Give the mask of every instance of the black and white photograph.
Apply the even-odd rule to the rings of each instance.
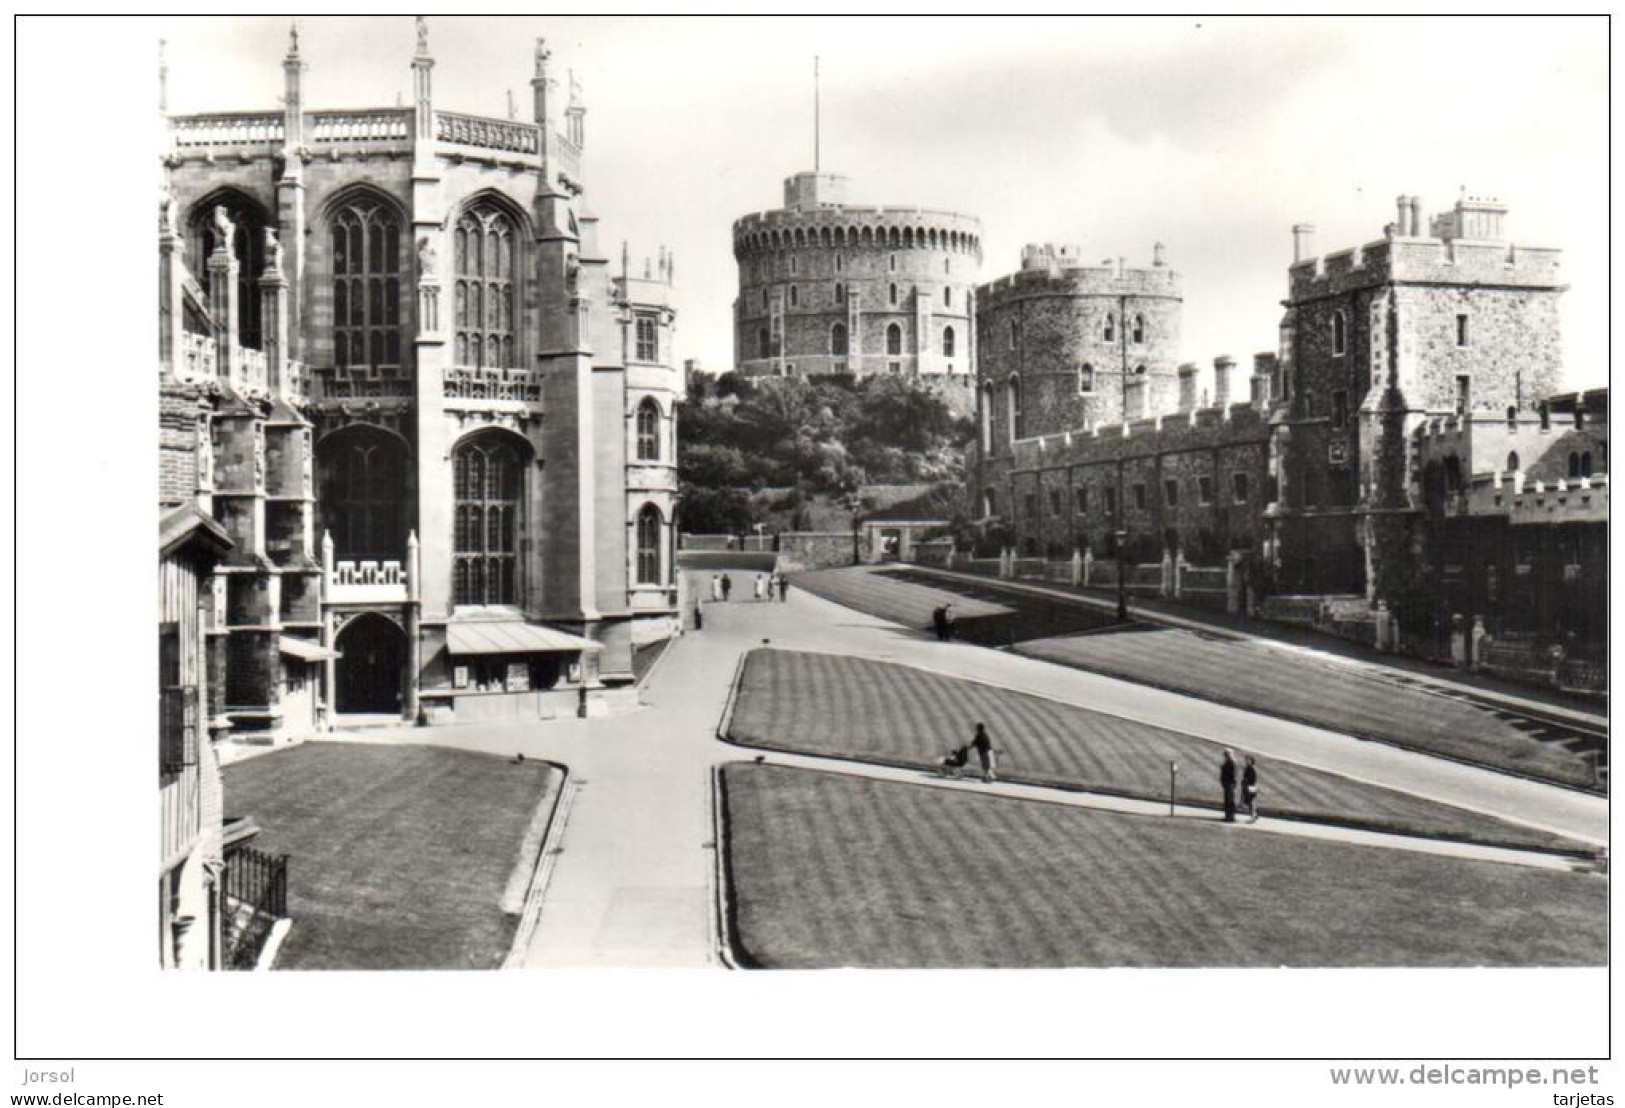
[[[279,15],[17,19],[16,692],[13,1093],[214,1096],[244,1073],[239,1103],[462,1103],[480,1083],[531,1103],[543,1077],[427,1065],[362,1076],[362,1059],[1142,1059],[1138,1070],[1101,1071],[1100,1092],[1233,1104],[1612,1104],[1609,927],[1610,18],[1606,17]],[[965,1102],[1084,1095],[1088,1083],[1014,1093],[1015,1069],[872,1075],[867,1096]],[[275,1059],[351,1059],[345,1071],[252,1068]],[[206,1078],[179,1059],[239,1061]],[[780,1103],[825,1103],[795,1080]],[[605,1095],[576,1072],[569,1098]],[[608,1099],[660,1098],[658,1082]]]

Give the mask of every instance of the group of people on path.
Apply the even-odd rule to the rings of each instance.
[[[772,575],[758,573],[754,579],[753,588],[754,599],[758,601],[771,601],[777,598],[778,602],[786,602],[789,586],[787,577],[775,571]],[[732,576],[728,573],[712,574],[710,585],[710,599],[715,602],[726,602],[730,600],[733,584]]]
[[[1237,813],[1237,765],[1232,750],[1225,748],[1220,769],[1220,784],[1223,795],[1225,822],[1235,823]],[[1255,756],[1247,755],[1239,780],[1241,800],[1252,823],[1258,820],[1257,800],[1259,792],[1259,776]]]
[[[932,615],[933,625],[938,641],[951,641],[954,637],[956,621],[952,602],[933,609]]]
[[[1238,808],[1238,784],[1241,804],[1252,823],[1258,820],[1259,773],[1255,756],[1247,754],[1244,767],[1238,768],[1233,751],[1227,748],[1223,752],[1219,776],[1223,799],[1224,821],[1236,823]],[[972,741],[953,750],[942,760],[941,770],[944,774],[957,777],[968,764],[971,753],[975,753],[979,763],[982,781],[989,783],[996,781],[996,752],[984,722],[977,722]]]

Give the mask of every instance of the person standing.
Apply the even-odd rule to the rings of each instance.
[[[955,633],[955,616],[953,604],[949,603],[943,607],[944,637],[945,641],[952,641]]]
[[[780,572],[777,579],[779,598],[781,603],[787,602],[788,584],[787,576]]]
[[[933,627],[938,641],[946,641],[947,636],[945,608],[941,606],[937,606],[932,613]]]
[[[1231,749],[1224,749],[1220,772],[1220,783],[1223,795],[1224,821],[1235,823],[1236,811],[1237,768]]]
[[[726,602],[730,599],[732,584],[730,574],[724,573],[721,579],[721,584],[722,600]]]
[[[995,780],[996,763],[994,749],[984,723],[978,721],[971,745],[976,752],[982,771],[982,781],[990,783]]]
[[[758,573],[755,579],[753,587],[754,599],[761,602],[766,597],[767,581],[765,574]]]
[[[719,574],[713,573],[710,584],[711,599],[713,602],[720,601],[722,598]]]
[[[1241,780],[1242,801],[1249,815],[1249,822],[1258,822],[1257,801],[1259,786],[1259,776],[1255,756],[1247,755],[1245,761],[1245,766]]]

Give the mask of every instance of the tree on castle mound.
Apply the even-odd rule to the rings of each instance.
[[[683,528],[688,531],[739,530],[762,519],[745,518],[743,527],[719,526],[750,509],[748,496],[723,496],[723,492],[754,493],[773,488],[795,490],[796,518],[805,518],[809,502],[839,503],[850,499],[856,489],[872,484],[958,483],[963,481],[966,449],[974,431],[972,421],[956,417],[940,395],[910,378],[882,377],[862,380],[789,378],[751,379],[728,373],[718,378],[695,377],[679,416],[679,473],[683,503]],[[794,527],[794,518],[780,521]]]

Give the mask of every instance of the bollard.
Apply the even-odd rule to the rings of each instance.
[[[1169,764],[1170,780],[1170,817],[1175,816],[1175,806],[1176,784],[1178,769],[1177,762],[1171,760]]]

